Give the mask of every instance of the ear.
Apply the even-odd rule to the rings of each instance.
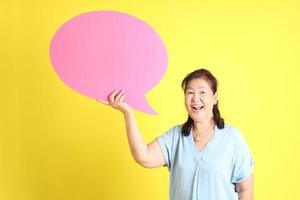
[[[214,97],[214,105],[216,105],[218,101],[218,92],[215,92]]]

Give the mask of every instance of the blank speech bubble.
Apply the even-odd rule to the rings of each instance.
[[[154,29],[138,18],[123,13],[112,11],[95,11],[82,14],[71,19],[62,25],[53,36],[50,47],[50,58],[55,71],[63,82],[76,91],[86,96],[100,100],[107,104],[107,97],[114,89],[122,89],[126,92],[126,97],[125,101],[134,108],[142,112],[152,114],[156,113],[147,102],[145,94],[157,84],[161,79],[166,71],[168,62],[167,51],[161,39]]]

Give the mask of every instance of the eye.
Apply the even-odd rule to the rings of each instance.
[[[187,91],[186,94],[193,94],[195,93],[191,91]]]
[[[206,92],[204,91],[200,91],[200,94],[206,94]]]

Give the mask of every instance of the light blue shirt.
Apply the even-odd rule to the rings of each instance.
[[[238,129],[226,124],[224,128],[220,129],[215,125],[215,133],[206,146],[200,152],[193,138],[192,129],[189,136],[185,136],[181,133],[182,125],[177,125],[173,127],[168,131],[156,138],[161,148],[165,161],[170,173],[170,200],[238,200],[238,195],[235,190],[235,183],[241,182],[252,174],[254,162],[250,152],[246,143]]]

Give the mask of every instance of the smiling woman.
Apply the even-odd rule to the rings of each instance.
[[[253,179],[252,175],[254,162],[248,147],[239,130],[231,125],[225,124],[218,108],[217,79],[206,69],[199,69],[187,75],[182,82],[182,87],[185,94],[185,105],[188,115],[188,119],[184,124],[175,126],[165,133],[156,138],[150,144],[145,144],[139,132],[136,121],[129,105],[124,102],[125,94],[123,90],[119,91],[116,90],[108,97],[110,105],[114,108],[119,110],[124,114],[127,136],[132,155],[136,162],[146,168],[151,168],[163,166],[167,166],[170,173],[170,200],[194,200],[198,199],[211,200],[249,200],[253,199]]]

